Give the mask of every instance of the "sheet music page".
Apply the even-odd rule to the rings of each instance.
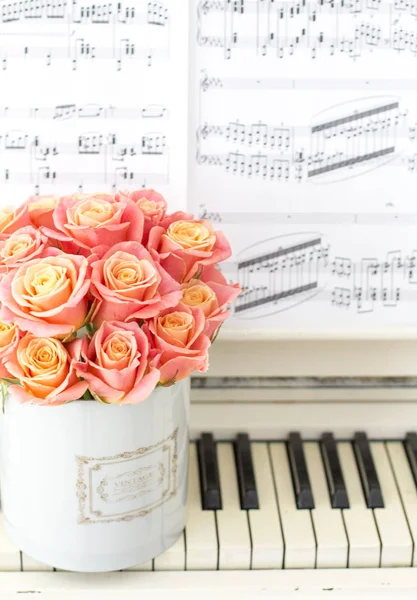
[[[239,281],[244,290],[236,305],[233,318],[227,325],[228,331],[275,330],[286,333],[365,332],[405,332],[417,325],[417,8],[417,0],[193,0],[194,80],[191,94],[193,107],[190,195],[191,206],[198,215],[214,219],[233,243],[234,256],[224,267],[225,275]]]
[[[84,192],[153,187],[165,195],[173,209],[186,208],[187,174],[188,45],[188,4],[171,0],[108,0],[102,3],[89,0],[0,0],[0,206],[21,202],[32,194]]]

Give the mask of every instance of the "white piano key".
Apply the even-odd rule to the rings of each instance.
[[[173,545],[162,554],[154,559],[154,571],[181,571],[185,570],[185,549],[184,532]]]
[[[151,560],[144,563],[140,564],[123,570],[130,571],[152,571],[153,569],[153,560]]]
[[[222,501],[222,510],[216,511],[219,542],[219,569],[250,569],[251,555],[251,546],[248,522],[247,511],[241,510],[239,497],[236,468],[234,458],[233,447],[231,443],[220,443],[217,448],[218,452],[219,473]]]
[[[218,550],[215,511],[202,510],[197,451],[196,444],[191,442],[189,452],[188,496],[188,515],[186,529],[186,540],[187,544],[186,565],[186,570],[217,570]]]
[[[412,561],[412,542],[404,512],[401,503],[395,480],[389,461],[386,448],[384,442],[372,442],[370,445],[383,496],[384,508],[374,509],[374,514],[380,537],[382,546],[381,555],[381,567],[403,567],[410,566]]]
[[[323,464],[318,442],[309,442],[304,444],[304,451],[312,489],[315,506],[311,511],[312,518],[317,544],[317,551],[316,568],[342,568],[347,566],[348,544],[341,510],[332,508]]]
[[[284,562],[284,569],[295,569],[314,568],[316,557],[316,544],[309,510],[297,510],[286,448],[285,443],[271,443],[270,450],[277,497],[285,547]]]
[[[399,492],[402,501],[402,505],[407,517],[408,524],[413,540],[413,557],[412,566],[417,566],[417,553],[416,549],[417,543],[417,493],[415,484],[411,469],[409,464],[403,444],[400,442],[388,442],[386,446],[389,456]]]
[[[373,512],[367,508],[355,459],[352,446],[349,442],[339,442],[337,446],[342,470],[351,508],[342,510],[349,544],[348,568],[368,567],[379,567],[381,547]]]
[[[12,542],[7,535],[4,529],[3,517],[0,513],[0,571],[21,571],[21,562],[20,551]]]
[[[252,569],[281,569],[283,564],[284,547],[280,521],[276,499],[267,445],[266,443],[251,443],[252,457],[259,502],[259,510],[248,510],[249,521],[252,543]]]
[[[21,554],[22,566],[22,571],[32,571],[36,572],[41,571],[53,571],[53,567],[44,563],[40,562],[37,560],[22,552]]]

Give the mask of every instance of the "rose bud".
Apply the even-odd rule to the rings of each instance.
[[[160,226],[153,227],[149,234],[148,248],[153,256],[159,256],[162,266],[180,283],[186,282],[198,275],[204,266],[218,263],[227,259],[231,254],[231,249],[223,233],[215,230],[207,220],[196,220],[189,218],[172,221],[172,216],[163,220]]]
[[[145,328],[153,346],[161,353],[160,361],[158,367],[161,373],[161,382],[166,384],[181,380],[188,376],[195,370],[206,372],[208,365],[208,350],[210,343],[208,336],[204,334],[205,320],[202,310],[180,303],[176,308],[164,310],[162,314],[147,322]]]
[[[77,369],[78,375],[87,381],[90,390],[94,397],[106,403],[129,404],[136,404],[145,400],[155,388],[160,378],[159,371],[156,367],[158,356],[155,351],[150,350],[148,339],[137,323],[104,322],[96,332],[90,342],[85,338],[82,352],[83,360],[77,363]]]
[[[45,257],[31,260],[5,276],[0,283],[0,301],[2,305],[0,312],[0,318],[7,323],[13,322],[17,324],[21,330],[30,332],[39,336],[64,338],[82,326],[88,311],[87,295],[90,285],[90,280],[88,276],[88,262],[85,257],[66,254],[55,254],[56,249],[48,249],[49,255]]]
[[[21,266],[21,264],[41,255],[45,249],[48,242],[48,238],[40,233],[41,231],[31,226],[27,226],[10,235],[6,240],[0,240],[0,277],[12,269]]]
[[[176,305],[181,297],[180,285],[156,262],[152,258],[148,251],[141,244],[134,242],[124,242],[115,246],[105,254],[101,260],[92,263],[92,272],[93,294],[98,300],[97,309],[93,317],[94,325],[99,325],[104,321],[141,319],[153,317],[165,308]]]
[[[21,385],[9,385],[9,391],[22,403],[28,402],[40,405],[58,405],[81,398],[87,389],[87,383],[80,381],[75,371],[75,361],[79,356],[81,340],[75,340],[65,348],[61,342],[52,338],[36,337],[28,333],[19,342],[17,347],[5,362],[6,369],[13,377],[19,380]]]
[[[108,247],[123,241],[133,240],[140,242],[142,238],[144,217],[142,213],[132,200],[123,196],[118,199],[113,195],[99,194],[91,195],[86,194],[61,198],[56,207],[53,214],[54,230],[45,228],[45,233],[53,239],[63,242],[65,249],[69,249],[74,252],[80,252],[86,255],[92,248],[103,245]]]

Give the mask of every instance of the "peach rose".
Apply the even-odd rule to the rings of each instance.
[[[144,228],[142,244],[146,244],[151,227],[160,223],[165,217],[167,206],[166,200],[158,193],[152,189],[142,189],[144,190],[130,191],[125,191],[120,194],[120,196],[126,196],[135,202],[135,203],[144,214]]]
[[[84,339],[82,356],[83,360],[77,363],[77,374],[86,381],[93,396],[97,399],[106,403],[129,404],[136,404],[145,400],[155,388],[159,380],[160,374],[157,368],[158,356],[156,352],[150,349],[148,339],[137,323],[124,323],[115,321],[110,323],[104,322],[96,332],[90,342]]]
[[[16,209],[6,208],[0,210],[0,238],[4,239],[19,229],[28,225],[30,225],[30,221],[27,207],[26,203]]]
[[[0,317],[7,323],[14,322],[24,331],[28,331],[38,336],[57,337],[65,337],[75,331],[82,326],[88,311],[87,294],[90,284],[88,273],[89,268],[87,259],[81,256],[61,254],[55,249],[46,249],[47,256],[31,260],[5,276],[0,283],[0,301],[2,305],[0,312]]]
[[[65,348],[61,342],[52,338],[36,337],[28,333],[19,342],[13,354],[8,357],[5,365],[7,370],[11,375],[19,380],[21,385],[12,385],[8,388],[22,403],[27,402],[40,405],[58,405],[81,398],[87,389],[87,383],[80,381],[75,372],[75,361],[79,356],[81,344],[81,340],[75,340]]]
[[[208,367],[208,350],[210,343],[208,336],[204,334],[205,320],[202,310],[181,303],[175,308],[168,309],[145,324],[145,330],[151,341],[151,345],[161,353],[159,368],[162,383],[178,381],[187,377],[195,370],[205,372]]]
[[[16,324],[11,323],[9,324],[0,322],[0,360],[2,360],[6,357],[13,351],[17,344],[20,338],[21,333]]]
[[[97,309],[93,317],[95,325],[101,324],[104,320],[109,321],[115,320],[122,321],[149,318],[154,316],[164,309],[176,305],[181,297],[180,285],[166,273],[162,267],[154,261],[148,251],[140,244],[136,242],[123,242],[116,245],[104,255],[102,259],[92,263],[92,294],[98,298]]]
[[[203,269],[201,276],[199,280],[193,280],[196,286],[206,286],[215,295],[216,301],[211,304],[212,311],[208,314],[208,307],[201,307],[205,313],[206,319],[206,324],[205,333],[212,339],[223,322],[228,318],[230,311],[228,308],[236,299],[241,294],[242,290],[238,284],[228,284],[227,281],[220,271],[213,265],[209,265]],[[198,296],[196,297],[193,291],[194,285],[190,281],[190,287],[188,292],[183,288],[183,295],[186,294],[186,299],[182,301],[188,305],[190,297],[196,300]]]
[[[6,240],[0,240],[0,277],[11,269],[19,267],[23,263],[42,254],[48,242],[48,238],[40,233],[40,231],[31,226],[27,226],[10,235]]]
[[[54,227],[56,231],[47,228],[45,232],[54,239],[70,244],[69,249],[74,247],[84,254],[96,246],[105,246],[109,247],[121,242],[131,240],[140,242],[142,238],[144,217],[142,213],[132,200],[126,197],[117,198],[112,195],[101,194],[89,195],[84,194],[63,198],[59,201],[53,214]]]
[[[31,223],[38,228],[43,226],[54,230],[53,213],[59,201],[60,197],[56,194],[51,196],[33,196],[29,198],[27,206]]]
[[[180,220],[172,220],[173,216],[165,218],[159,226],[153,227],[149,234],[148,247],[154,257],[159,255],[161,264],[177,281],[186,282],[195,277],[204,266],[215,264],[227,259],[231,254],[231,249],[223,233],[214,231],[211,224],[205,220],[196,220],[185,214]]]

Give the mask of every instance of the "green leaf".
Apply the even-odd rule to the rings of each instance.
[[[87,334],[90,336],[88,337],[92,337],[97,330],[97,329],[92,322],[91,322],[86,325]]]
[[[19,380],[17,379],[3,377],[1,381],[1,385],[2,405],[2,412],[4,415],[5,409],[5,405],[8,393],[8,389],[10,385],[21,385]]]
[[[90,391],[90,390],[87,389],[83,396],[82,395],[82,400],[92,400],[94,399]]]
[[[90,323],[92,315],[93,315],[96,308],[97,303],[97,299],[94,299],[94,300],[91,305],[89,310],[81,327],[88,326]]]

